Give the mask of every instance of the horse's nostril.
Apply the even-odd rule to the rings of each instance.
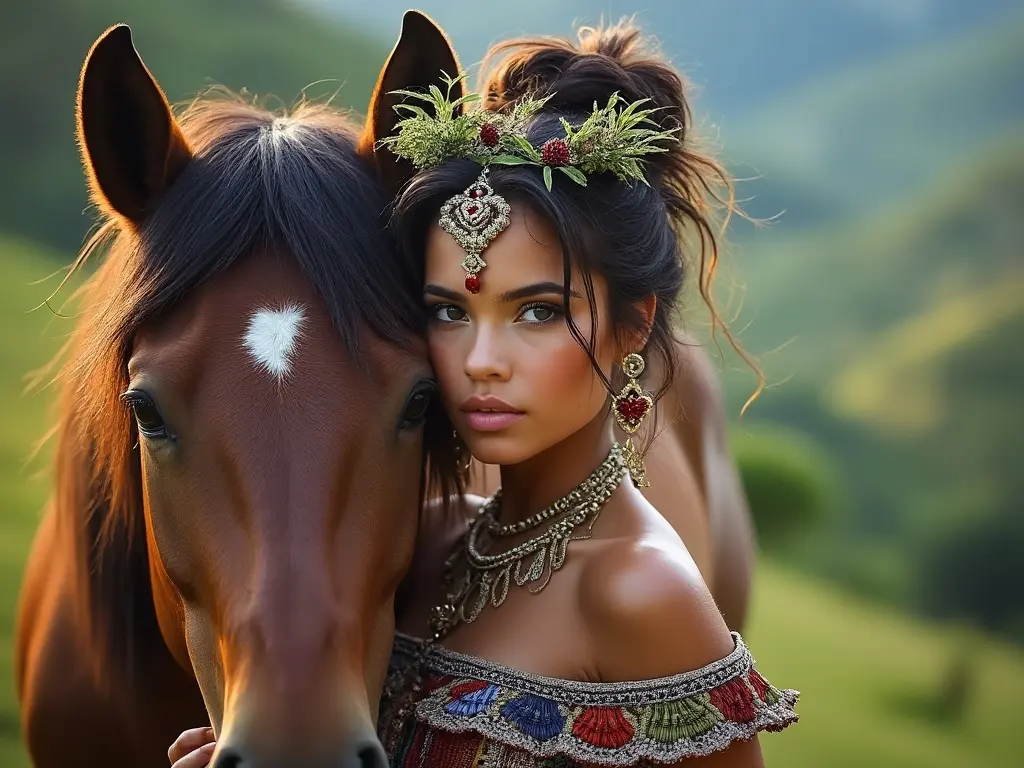
[[[388,761],[386,756],[382,747],[377,739],[367,740],[358,750],[359,768],[388,768]]]
[[[227,749],[222,752],[211,768],[245,768],[242,758],[238,753],[231,749]]]

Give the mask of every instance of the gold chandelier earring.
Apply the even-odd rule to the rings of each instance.
[[[638,379],[645,367],[645,362],[639,353],[630,353],[622,360],[622,368],[628,381],[620,392],[613,400],[613,412],[618,425],[628,437],[622,451],[623,460],[635,485],[641,488],[650,486],[646,479],[643,456],[633,443],[632,437],[639,429],[644,419],[654,406],[653,398],[640,387]]]

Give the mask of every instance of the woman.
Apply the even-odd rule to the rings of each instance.
[[[666,64],[643,53],[637,29],[623,25],[583,35],[579,49],[561,41],[515,41],[499,46],[503,58],[485,83],[486,111],[464,113],[440,91],[426,98],[436,114],[414,109],[386,145],[421,169],[395,203],[395,222],[408,254],[420,254],[430,353],[446,413],[465,448],[477,461],[500,467],[501,489],[486,500],[469,496],[455,502],[457,514],[435,515],[420,534],[417,555],[398,610],[396,649],[378,728],[393,765],[501,767],[674,764],[747,767],[763,765],[756,734],[794,723],[797,691],[775,689],[758,674],[738,634],[731,634],[692,558],[675,531],[637,489],[646,483],[641,441],[632,435],[651,428],[655,409],[643,368],[656,371],[662,391],[674,380],[672,321],[684,279],[683,236],[697,233],[702,265],[713,263],[715,248],[707,197],[726,177],[717,165],[691,147],[689,109],[680,79]],[[205,766],[213,749],[201,728],[183,735],[170,752],[177,768]],[[613,423],[629,437],[621,447],[614,440]]]

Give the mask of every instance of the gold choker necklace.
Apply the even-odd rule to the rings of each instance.
[[[554,573],[564,565],[569,541],[589,538],[593,527],[604,505],[625,478],[626,471],[620,447],[616,442],[605,459],[579,486],[544,510],[516,524],[502,526],[497,523],[501,496],[500,489],[482,504],[478,514],[455,552],[446,564],[446,596],[444,605],[436,607],[430,626],[437,638],[443,637],[457,625],[474,621],[489,602],[495,609],[503,604],[513,581],[518,586],[529,585],[530,593],[538,593],[546,587]],[[483,554],[496,538],[533,529],[552,519],[553,523],[529,540],[498,554]],[[452,577],[460,563],[464,565],[464,572],[457,579]],[[586,526],[586,533],[576,535],[577,529]]]

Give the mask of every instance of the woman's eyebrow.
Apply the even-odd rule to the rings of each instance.
[[[559,283],[548,281],[528,285],[505,292],[498,296],[498,300],[506,303],[518,301],[527,298],[540,295],[548,295],[552,294],[560,296],[564,295],[564,286]],[[579,298],[580,294],[574,290],[570,290],[570,296]]]
[[[434,284],[426,284],[423,290],[425,295],[431,295],[453,301],[461,301],[464,297],[459,293]]]

